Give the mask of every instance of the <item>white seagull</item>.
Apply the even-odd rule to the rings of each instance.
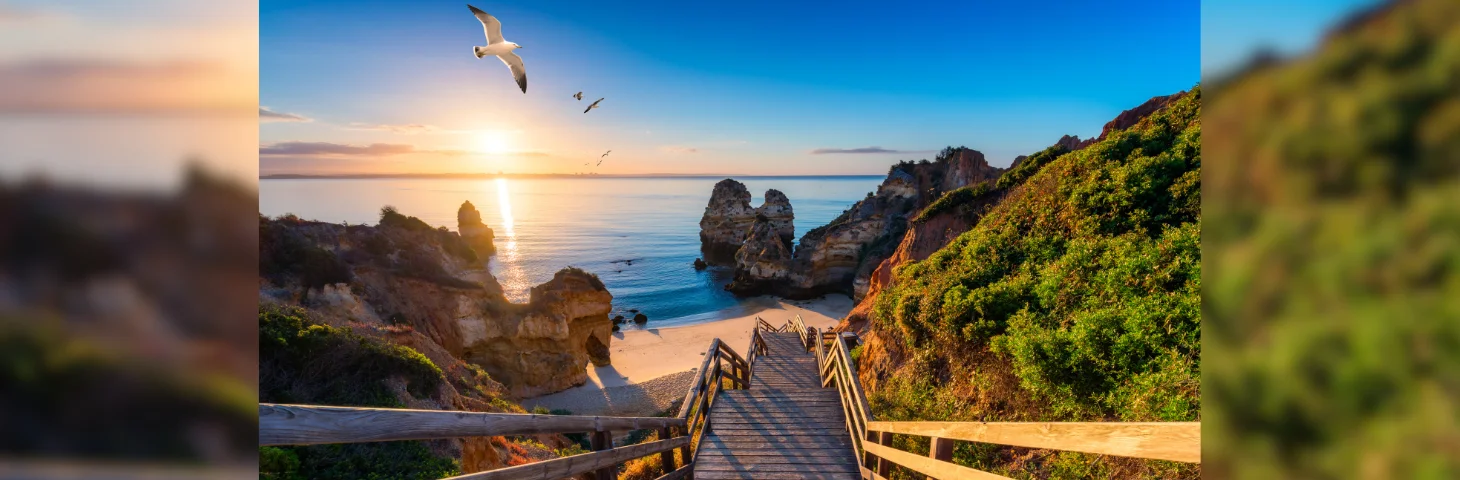
[[[474,46],[473,51],[478,59],[489,55],[496,56],[508,66],[515,80],[525,95],[527,86],[525,68],[522,60],[513,50],[523,47],[515,42],[504,41],[501,22],[489,14],[473,6],[467,5],[473,14],[483,24],[488,43],[487,47]]]
[[[605,98],[600,98],[594,102],[586,109],[585,109],[583,113],[587,114],[589,110],[596,108],[598,108],[598,104]]]
[[[580,91],[573,95],[574,98],[580,101],[581,101],[582,97],[582,92]]]

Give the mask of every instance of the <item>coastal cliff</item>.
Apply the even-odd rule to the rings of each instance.
[[[889,420],[972,421],[1193,421],[1200,410],[1200,381],[1197,368],[1200,349],[1200,88],[1156,99],[1123,114],[1094,142],[1068,137],[1024,159],[997,178],[949,191],[913,216],[895,251],[877,267],[862,302],[839,328],[859,331],[864,342],[855,361],[870,404]],[[1200,476],[1199,467],[1097,457],[1068,452],[1033,452],[1030,462],[1083,465],[1091,477],[1112,478]],[[954,454],[962,462],[990,466],[995,473],[1009,463],[1007,449]]]
[[[844,293],[859,299],[866,291],[874,269],[891,253],[908,228],[910,216],[947,191],[998,178],[1003,170],[990,166],[980,152],[965,148],[948,148],[939,154],[935,162],[904,162],[894,166],[876,191],[854,205],[827,225],[809,231],[796,245],[789,258],[780,249],[768,248],[763,238],[743,241],[745,249],[737,254],[735,278],[726,288],[740,295],[771,294],[789,298],[808,298],[830,293]]]
[[[585,364],[608,365],[612,324],[608,317],[612,296],[594,274],[571,268],[560,271],[552,280],[533,288],[529,304],[513,304],[504,297],[502,288],[475,255],[475,251],[464,237],[386,208],[379,226],[329,224],[284,217],[277,219],[260,218],[260,301],[270,303],[301,306],[330,325],[408,328],[450,356],[478,366],[518,398],[559,391],[586,382]]]
[[[468,201],[464,201],[458,211],[458,233],[473,249],[479,256],[484,257],[495,254],[494,231],[482,222],[480,212]]]

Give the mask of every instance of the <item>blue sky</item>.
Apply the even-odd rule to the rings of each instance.
[[[883,173],[896,160],[929,158],[946,145],[964,145],[983,151],[995,166],[1006,166],[1015,156],[1040,150],[1065,134],[1091,136],[1118,113],[1152,97],[1188,89],[1200,80],[1201,8],[1196,1],[867,3],[857,2],[586,2],[473,2],[503,21],[505,38],[520,44],[529,79],[528,94],[519,92],[501,61],[474,58],[469,47],[485,43],[480,26],[461,1],[263,1],[260,5],[260,103],[273,111],[308,120],[262,123],[259,141],[276,153],[261,156],[260,173],[357,171],[392,172],[492,171],[527,172],[811,174]],[[812,154],[816,150],[846,150],[880,146],[881,153]],[[581,166],[609,149],[614,151],[602,167]],[[601,108],[583,115],[585,102],[606,96]],[[587,98],[580,103],[569,96],[581,90]]]

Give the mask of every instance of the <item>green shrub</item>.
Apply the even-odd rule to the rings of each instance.
[[[877,297],[871,316],[872,329],[900,342],[912,356],[969,352],[991,359],[983,365],[1004,365],[1020,392],[1005,392],[1004,404],[1022,401],[1021,419],[1065,420],[1188,421],[1197,419],[1201,405],[1199,376],[1201,299],[1200,158],[1200,87],[1133,126],[1075,153],[1054,146],[1034,155],[999,180],[1000,188],[1022,184],[984,215],[978,224],[923,261],[897,267],[891,286]],[[922,368],[904,367],[875,393],[880,415],[893,419],[966,420],[971,407],[946,380],[950,375],[964,375],[930,358]],[[949,192],[927,209],[921,218],[964,205],[993,188],[983,184]],[[1047,466],[1052,475],[1104,475],[1106,465],[1082,465],[1074,459],[1055,457]],[[969,452],[990,463],[998,457],[991,451]]]
[[[921,224],[932,218],[945,212],[960,211],[965,214],[977,202],[987,200],[990,194],[997,191],[987,182],[981,182],[975,185],[962,187],[945,193],[918,214],[912,221],[917,224]]]
[[[381,208],[379,225],[382,227],[389,227],[400,228],[411,231],[428,232],[435,230],[434,228],[419,218],[412,216],[406,216],[400,213],[392,206],[387,205]]]

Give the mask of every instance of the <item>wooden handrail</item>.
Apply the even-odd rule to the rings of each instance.
[[[453,477],[447,480],[495,480],[518,479],[541,479],[545,480],[558,479],[612,467],[629,460],[671,450],[689,444],[689,437],[678,437],[669,439],[565,457],[520,465],[512,467]]]
[[[883,432],[1025,447],[1194,463],[1201,463],[1200,422],[869,422],[866,430]]]
[[[467,437],[554,433],[573,433],[614,430],[629,430],[683,427],[686,420],[679,418],[649,417],[615,417],[518,414],[428,410],[395,409],[276,404],[259,404],[259,437],[261,446],[372,442],[406,440],[422,440]]]
[[[953,441],[965,441],[1179,462],[1200,463],[1200,422],[922,422],[876,421],[868,408],[857,372],[844,338],[856,335],[831,332],[819,332],[811,328],[808,334],[814,339],[811,348],[817,357],[818,372],[823,377],[823,386],[837,388],[855,452],[863,463],[862,476],[865,480],[885,478],[892,463],[933,478],[946,479],[986,479],[1006,477],[954,464],[951,460]],[[932,439],[930,450],[925,456],[900,450],[888,445],[891,434],[926,436]]]

